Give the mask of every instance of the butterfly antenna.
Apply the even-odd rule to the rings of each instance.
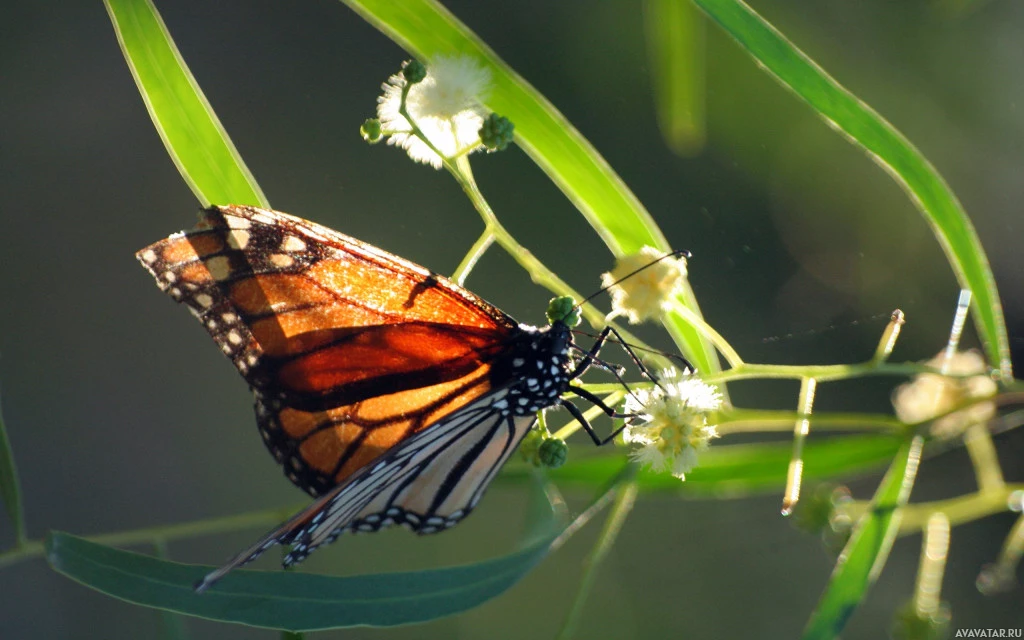
[[[575,305],[574,309],[578,309],[595,298],[622,282],[651,267],[666,259],[683,257],[689,259],[692,254],[686,250],[674,250],[631,272],[600,289]]]

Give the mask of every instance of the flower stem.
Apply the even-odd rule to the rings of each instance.
[[[295,506],[287,508],[277,508],[251,512],[224,517],[118,532],[88,536],[84,537],[90,541],[111,546],[126,546],[142,544],[156,544],[161,541],[166,542],[250,528],[275,526],[295,511]],[[43,556],[45,552],[44,541],[30,540],[0,554],[0,568],[28,559]]]
[[[458,267],[453,274],[452,278],[459,286],[463,286],[466,278],[479,260],[495,240],[495,236],[493,232],[490,228],[485,228],[485,231],[469,250]]]
[[[963,524],[991,515],[1010,510],[1010,500],[1015,491],[1024,491],[1024,484],[1007,484],[1001,489],[977,492],[944,500],[911,504],[902,508],[899,529],[899,536],[919,533],[933,513],[942,512],[948,517],[951,527]],[[845,507],[851,518],[856,521],[871,507],[868,501],[858,501]]]

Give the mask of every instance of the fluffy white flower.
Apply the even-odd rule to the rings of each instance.
[[[487,113],[481,103],[486,97],[491,85],[490,71],[468,56],[440,56],[426,64],[427,73],[422,81],[411,86],[406,99],[406,109],[422,133],[440,153],[449,158],[480,145],[479,132]],[[428,164],[438,169],[442,167],[442,158],[413,132],[413,126],[400,112],[402,94],[407,84],[405,77],[400,73],[391,76],[382,86],[383,95],[378,98],[377,112],[383,131],[390,136],[387,143],[402,147],[414,161]]]
[[[711,439],[718,437],[716,426],[708,424],[707,415],[721,406],[721,397],[715,388],[694,377],[681,376],[675,369],[668,369],[659,376],[659,385],[649,389],[636,390],[625,402],[624,412],[638,415],[625,429],[623,435],[625,442],[639,446],[630,453],[631,459],[657,470],[668,470],[681,481],[697,464],[698,453],[708,448]]]
[[[603,286],[608,287],[612,300],[612,311],[607,318],[626,316],[632,325],[651,318],[656,318],[669,309],[672,301],[676,295],[682,292],[687,275],[686,258],[664,257],[665,252],[646,245],[637,253],[619,258],[613,271],[601,275]],[[611,285],[622,278],[627,278],[620,283]],[[628,275],[644,267],[638,274]]]
[[[983,357],[976,351],[956,352],[947,362],[944,352],[924,363],[953,375],[971,375],[966,378],[953,378],[937,374],[920,374],[911,381],[898,387],[893,394],[892,401],[896,414],[903,422],[918,423],[947,412],[954,407],[975,398],[989,397],[996,393],[997,385],[988,373],[989,369]],[[960,434],[968,426],[985,422],[995,415],[995,405],[990,402],[979,402],[970,407],[935,420],[931,427],[932,435],[948,438]]]

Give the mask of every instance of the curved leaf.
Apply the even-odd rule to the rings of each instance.
[[[430,620],[469,609],[507,590],[545,556],[556,534],[550,532],[517,552],[475,564],[422,571],[343,577],[336,577],[277,571],[236,571],[224,578],[214,589],[200,595],[193,592],[194,583],[214,567],[177,563],[101,545],[67,534],[54,531],[46,540],[47,557],[53,569],[88,587],[132,603],[203,618],[267,628],[306,631],[362,625],[389,626]]]
[[[974,227],[951,189],[932,164],[900,133],[880,115],[842,86],[747,5],[738,0],[693,0],[746,50],[766,70],[808,104],[828,123],[862,149],[895,179],[922,213],[942,247],[962,287],[972,290],[974,319],[991,363],[1000,369],[1005,382],[1012,380],[1012,368],[1006,328],[999,296],[988,261]]]
[[[123,53],[154,124],[176,166],[203,206],[232,203],[269,207],[267,200],[238,153],[188,68],[151,0],[104,0]]]

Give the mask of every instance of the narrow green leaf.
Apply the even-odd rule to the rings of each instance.
[[[916,436],[904,444],[876,492],[870,510],[857,524],[851,538],[839,558],[828,585],[802,636],[803,640],[831,640],[838,635],[883,568],[899,528],[899,509],[906,504],[915,479],[923,444],[923,437]]]
[[[469,55],[491,70],[493,85],[486,106],[515,123],[515,141],[569,198],[616,256],[634,253],[646,245],[668,251],[668,243],[650,215],[636,197],[597,151],[550,102],[520,76],[477,36],[439,3],[431,0],[342,0],[345,4],[415,57],[425,62],[440,55]],[[700,371],[711,373],[720,370],[717,356],[703,337],[678,315],[671,314],[668,321],[674,340]],[[687,304],[694,312],[700,313],[695,299],[689,291],[686,296]]]
[[[659,126],[667,145],[679,156],[694,156],[703,149],[705,140],[705,28],[703,14],[696,9],[691,0],[646,0],[644,4],[645,27],[651,80]]]
[[[27,540],[19,481],[16,466],[1,411],[0,412],[0,494],[15,532],[16,546],[22,546]]]
[[[974,297],[973,314],[990,361],[999,368],[1005,381],[1012,381],[1012,369],[1006,329],[1000,300],[989,264],[974,227],[954,194],[932,164],[900,133],[886,120],[842,86],[748,6],[739,0],[693,0],[746,50],[760,65],[814,109],[826,122],[842,133],[892,176],[922,213],[942,247],[962,287],[972,290]]]
[[[238,153],[185,63],[151,0],[104,0],[123,53],[156,128],[177,168],[204,207],[213,204],[243,204],[269,206],[265,197]]]
[[[235,571],[206,593],[196,595],[192,585],[214,567],[176,563],[100,545],[69,534],[54,532],[47,538],[47,557],[53,569],[86,586],[121,600],[187,615],[266,628],[307,631],[363,625],[388,626],[425,621],[463,611],[495,597],[513,585],[546,555],[556,532],[550,533],[514,553],[474,564],[423,571],[342,577],[335,577],[276,571]]]
[[[687,474],[684,483],[667,473],[643,469],[637,475],[635,481],[640,492],[669,492],[679,495],[703,498],[743,497],[751,494],[782,491],[785,486],[792,445],[787,442],[735,445],[715,445],[700,455],[699,466]],[[905,441],[903,436],[874,434],[861,436],[844,436],[812,441],[806,444],[804,451],[804,479],[808,482],[818,482],[872,472],[889,463]],[[548,472],[548,476],[561,486],[600,487],[622,470],[624,463],[620,455],[602,455],[570,460],[568,464]],[[529,477],[529,466],[511,463],[498,479],[503,482],[519,482]]]

